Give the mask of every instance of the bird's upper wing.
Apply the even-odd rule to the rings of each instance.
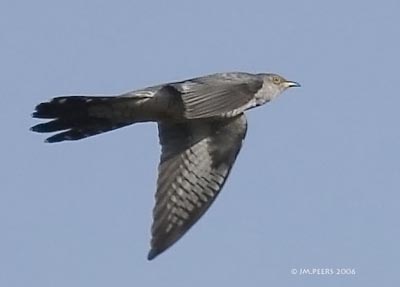
[[[153,211],[154,223],[153,221],[151,248],[147,259],[152,259],[176,242],[204,213],[215,199],[222,187],[239,152],[246,133],[247,125],[245,114],[236,117],[214,122],[199,122],[193,121],[175,124],[165,123],[159,123],[159,134],[162,150],[156,196],[156,204]]]
[[[243,111],[254,98],[255,94],[262,88],[263,82],[262,78],[256,75],[252,75],[243,73],[231,73],[229,74],[218,74],[194,79],[178,83],[172,84],[181,94],[182,99],[185,109],[184,116],[189,119],[204,118],[208,117],[221,116],[230,113],[234,115],[239,114]]]

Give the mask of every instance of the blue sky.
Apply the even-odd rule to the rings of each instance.
[[[0,143],[2,179],[0,183],[0,286],[197,286],[214,285],[245,286],[394,286],[399,284],[398,269],[400,231],[399,226],[400,154],[399,71],[399,1],[139,1],[5,1],[0,2],[0,86],[2,139]],[[223,71],[275,72],[302,84],[302,88],[288,91],[275,101],[248,113],[249,128],[246,140],[229,179],[218,199],[204,217],[176,245],[153,261],[147,261],[159,150],[156,124],[140,124],[77,142],[50,145],[43,143],[44,136],[29,132],[28,128],[38,122],[29,117],[35,105],[58,95],[73,94],[115,94],[156,84]],[[357,275],[291,275],[292,268],[354,268]]]

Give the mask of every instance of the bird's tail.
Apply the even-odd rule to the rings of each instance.
[[[68,140],[77,140],[119,128],[133,123],[134,121],[130,120],[128,116],[121,111],[121,107],[125,107],[129,108],[129,104],[125,103],[130,99],[118,97],[69,96],[55,98],[48,102],[42,103],[36,106],[34,113],[31,115],[35,118],[46,119],[53,119],[45,123],[37,124],[30,129],[36,132],[43,133],[63,131],[47,138],[46,142],[50,143]]]

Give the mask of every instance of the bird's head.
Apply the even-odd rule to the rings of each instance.
[[[263,99],[262,104],[265,100],[269,101],[275,98],[288,88],[295,87],[300,87],[300,84],[296,82],[287,80],[281,76],[276,74],[259,74],[262,76],[263,80],[263,88],[262,86],[263,93],[262,97]]]
[[[271,87],[272,87],[282,92],[288,88],[295,87],[300,87],[301,85],[299,83],[292,81],[287,80],[281,76],[276,74],[265,74],[265,76],[264,81],[269,83]]]

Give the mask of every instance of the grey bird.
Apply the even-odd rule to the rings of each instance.
[[[288,88],[301,86],[296,82],[289,81],[278,75],[265,73],[254,74],[238,72],[219,73],[187,80],[159,85],[114,96],[69,96],[57,97],[36,106],[33,117],[52,120],[33,126],[30,130],[41,133],[59,132],[45,140],[50,143],[82,139],[139,122],[157,122],[161,147],[161,154],[153,214],[151,249],[147,258],[151,260],[171,246],[185,234],[207,210],[218,195],[228,176],[246,135],[247,123],[244,111],[262,105],[272,100]]]

